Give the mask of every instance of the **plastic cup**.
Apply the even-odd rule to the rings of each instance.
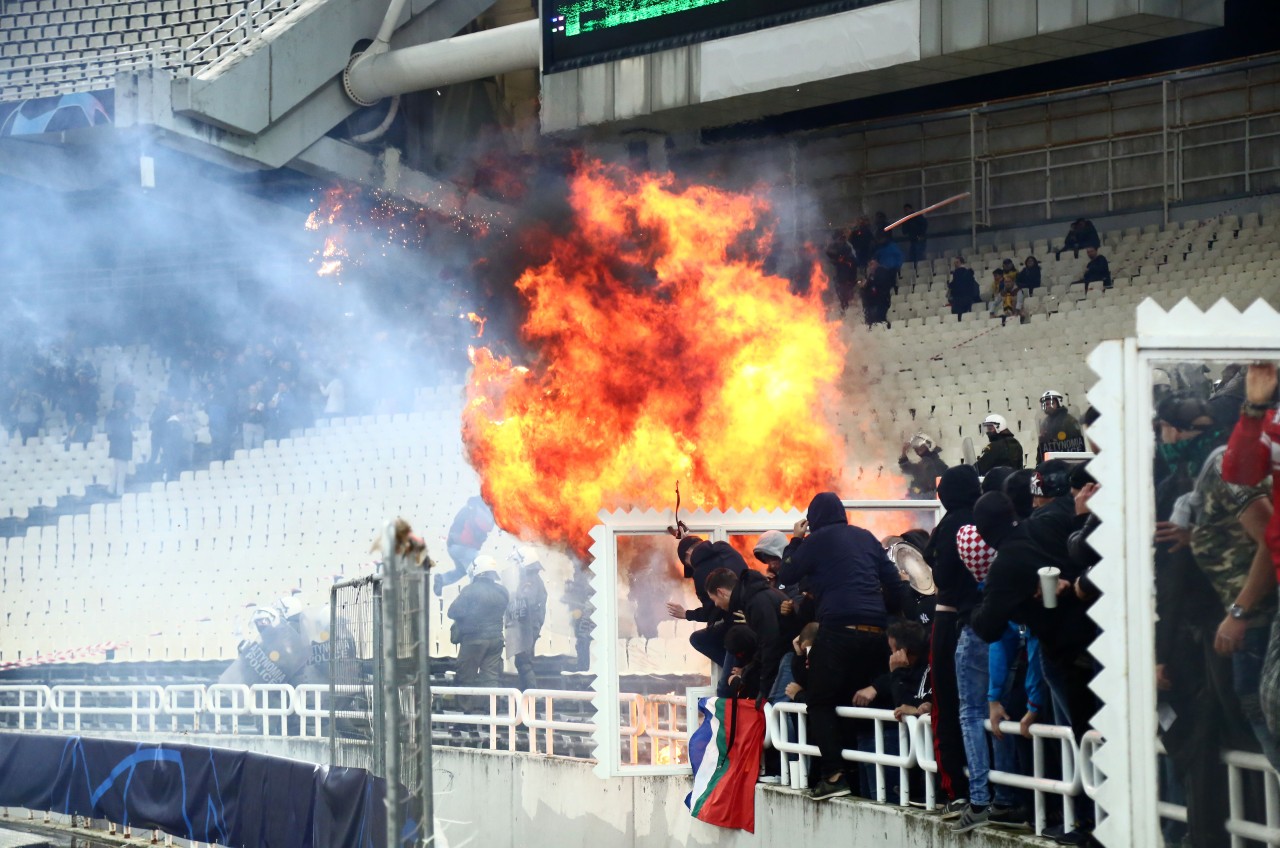
[[[1060,568],[1049,566],[1038,569],[1041,586],[1042,599],[1045,608],[1052,609],[1058,607],[1057,592]]]

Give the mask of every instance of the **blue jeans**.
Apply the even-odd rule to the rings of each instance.
[[[792,661],[794,657],[794,653],[788,652],[781,658],[775,680],[768,698],[769,703],[790,703],[791,699],[786,693],[786,687],[794,681]],[[797,737],[798,718],[793,714],[787,714],[783,717],[789,727],[788,738],[794,741]],[[786,761],[793,761],[798,760],[798,754],[787,754]]]
[[[966,625],[961,632],[956,650],[956,670],[959,698],[959,717],[969,774],[969,800],[972,805],[985,806],[991,804],[991,794],[988,779],[990,764],[988,737],[983,723],[988,717],[987,695],[989,646],[976,635],[972,628]]]
[[[447,551],[454,564],[453,570],[438,573],[435,579],[436,586],[440,588],[451,585],[467,575],[467,570],[479,554],[479,550],[456,544],[447,544]]]
[[[1260,700],[1262,672],[1270,635],[1270,627],[1259,626],[1246,629],[1241,647],[1232,657],[1233,687],[1240,700],[1245,715],[1268,760],[1272,763],[1280,763],[1280,745],[1267,727]]]

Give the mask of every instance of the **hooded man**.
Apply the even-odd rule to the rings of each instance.
[[[1004,465],[1014,470],[1024,468],[1024,455],[1023,448],[1009,428],[1005,419],[1001,415],[993,414],[986,417],[981,424],[982,433],[987,436],[989,442],[975,463],[975,467],[980,475],[985,475],[990,469]]]
[[[978,473],[973,466],[961,465],[946,469],[938,485],[938,496],[946,511],[926,544],[924,555],[932,570],[938,592],[932,631],[930,664],[932,677],[933,703],[930,720],[937,743],[940,781],[949,801],[945,816],[961,815],[969,797],[965,752],[959,717],[959,700],[955,662],[955,656],[961,625],[980,598],[977,583],[960,558],[957,542],[958,530],[973,522],[972,509],[981,493]]]
[[[454,623],[451,629],[451,639],[459,646],[455,684],[459,686],[493,687],[498,685],[502,664],[504,619],[510,600],[508,592],[501,584],[494,559],[488,556],[478,556],[474,562],[475,575],[448,608],[447,615]]]
[[[797,526],[799,540],[778,573],[783,585],[804,580],[816,599],[819,630],[809,655],[809,678],[807,690],[810,729],[821,752],[822,779],[810,794],[815,801],[850,794],[852,790],[844,775],[846,768],[841,751],[856,746],[857,722],[840,722],[835,708],[851,703],[854,693],[870,684],[887,665],[889,654],[885,630],[889,611],[899,609],[907,586],[873,533],[849,523],[840,495],[826,491],[815,496],[808,507],[806,521]]]
[[[1043,565],[1053,565],[1061,569],[1063,578],[1074,582],[1082,569],[1071,559],[1068,549],[1069,538],[1076,528],[1075,503],[1070,487],[1071,463],[1056,459],[1040,463],[1030,478],[1029,486],[1033,510],[1027,521],[1027,530],[1031,537],[1051,558]]]
[[[706,578],[718,568],[725,568],[738,575],[747,569],[745,559],[727,542],[709,542],[697,536],[687,536],[678,541],[677,554],[684,568],[684,576],[693,581],[695,593],[702,605],[695,609],[686,609],[676,602],[667,602],[668,614],[674,618],[707,623],[707,627],[690,635],[690,645],[727,672],[724,643],[725,625],[726,618],[716,606],[706,590]],[[727,680],[722,678],[721,692],[725,691],[723,685]]]

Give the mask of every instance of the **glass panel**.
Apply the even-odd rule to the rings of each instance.
[[[936,511],[932,509],[908,510],[861,510],[851,509],[847,511],[849,523],[865,528],[882,540],[890,536],[900,536],[911,529],[919,529],[929,533],[936,524]]]
[[[669,602],[688,610],[701,608],[690,580],[685,579],[676,555],[676,540],[665,534],[617,535],[616,539],[617,563],[618,667],[616,671],[620,696],[621,765],[675,764],[688,761],[681,737],[683,730],[683,715],[674,720],[680,732],[673,732],[671,711],[683,700],[686,687],[711,685],[711,662],[690,645],[690,637],[706,625],[672,617],[666,608]],[[646,732],[637,735],[638,715],[644,713]],[[695,531],[706,539],[712,534]]]
[[[1239,449],[1223,453],[1246,398],[1247,367],[1222,360],[1155,361],[1148,375],[1151,384],[1154,516],[1156,521],[1153,549],[1157,621],[1154,640],[1157,732],[1164,750],[1158,770],[1161,829],[1166,844],[1228,844],[1228,829],[1274,825],[1275,774],[1267,765],[1277,761],[1277,744],[1263,706],[1276,702],[1277,674],[1264,670],[1277,608],[1274,565],[1263,538],[1271,512],[1270,450],[1259,452],[1254,469]]]

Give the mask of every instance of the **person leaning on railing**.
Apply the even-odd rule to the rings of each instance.
[[[842,723],[836,713],[836,707],[851,704],[854,693],[872,681],[888,663],[889,652],[885,631],[890,611],[900,610],[907,586],[873,533],[848,523],[848,516],[838,494],[824,491],[813,498],[807,510],[808,533],[779,571],[779,580],[785,584],[805,579],[817,600],[818,633],[809,655],[808,699],[810,728],[822,756],[822,778],[811,792],[814,801],[851,794],[842,751],[855,745],[857,722]],[[806,528],[797,527],[797,536]]]

